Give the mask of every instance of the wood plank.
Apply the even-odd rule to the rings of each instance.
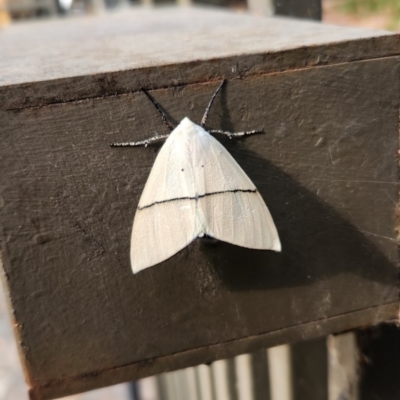
[[[168,370],[184,368],[190,366],[219,359],[228,358],[240,353],[252,352],[263,347],[271,347],[279,344],[298,341],[326,335],[333,332],[338,332],[370,325],[373,319],[375,323],[396,319],[398,311],[398,302],[391,304],[348,314],[341,316],[329,318],[295,327],[287,328],[278,331],[237,340],[234,342],[222,343],[145,361],[121,366],[104,370],[100,370],[63,380],[50,382],[42,386],[38,385],[30,389],[31,399],[51,399],[100,387],[112,385],[117,383],[129,381],[133,377],[139,378],[154,375]]]
[[[143,87],[151,89],[176,86],[216,79],[222,76],[230,79],[262,73],[382,57],[399,54],[399,35],[390,32],[340,27],[308,21],[297,21],[281,18],[256,18],[246,15],[213,10],[188,8],[151,10],[139,8],[120,14],[81,18],[79,24],[73,18],[61,24],[57,21],[42,22],[38,24],[20,24],[7,28],[0,37],[0,47],[6,56],[0,59],[0,109],[10,109],[73,101],[133,92]],[[181,40],[184,29],[186,40]]]

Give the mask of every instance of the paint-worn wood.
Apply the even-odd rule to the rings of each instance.
[[[215,21],[225,21],[220,31],[218,42],[192,37],[191,48],[182,38],[182,28],[194,33],[194,26],[212,26],[213,12],[197,10],[193,22],[170,10],[164,20],[164,31],[145,34],[164,14],[144,12],[132,15],[132,22],[142,18],[141,25],[127,24],[127,14],[100,21],[104,33],[126,28],[127,41],[108,39],[84,42],[68,57],[63,56],[73,43],[66,38],[57,59],[48,48],[41,58],[48,61],[42,72],[37,69],[41,50],[20,41],[27,51],[25,63],[18,63],[9,52],[9,64],[0,58],[1,133],[0,166],[2,173],[0,199],[1,254],[16,335],[30,384],[32,398],[51,398],[228,357],[274,345],[314,337],[398,318],[396,217],[399,86],[399,36],[277,19],[261,21],[245,16],[215,13]],[[129,264],[130,233],[135,208],[159,147],[110,149],[109,142],[142,139],[167,130],[154,109],[138,88],[145,85],[175,122],[186,116],[198,122],[209,99],[222,77],[230,79],[207,120],[210,127],[237,131],[264,127],[265,134],[238,140],[220,139],[259,189],[271,211],[282,240],[283,253],[252,251],[223,243],[198,240],[164,263],[133,276]],[[47,24],[34,32],[22,25],[0,37],[3,45],[19,53],[11,43],[22,37],[36,45],[49,29]],[[63,33],[101,27],[98,22],[85,19],[58,25]],[[255,45],[247,49],[235,35],[247,31],[246,41]],[[162,36],[165,49],[156,44]],[[130,47],[136,37],[140,47]],[[78,63],[73,56],[85,53]],[[21,68],[13,72],[8,64]],[[264,36],[268,25],[271,35]]]

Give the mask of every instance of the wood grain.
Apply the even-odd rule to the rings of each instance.
[[[51,80],[37,84],[45,91],[26,102],[17,94],[34,83],[3,86],[2,90],[13,90],[12,101],[0,113],[1,139],[0,235],[5,277],[22,358],[30,381],[32,398],[48,399],[257,350],[262,347],[305,339],[397,318],[398,308],[396,218],[398,174],[399,57],[384,57],[374,44],[380,38],[346,44],[347,49],[372,43],[370,60],[337,63],[330,65],[297,69],[305,61],[299,58],[287,72],[263,73],[254,62],[240,80],[231,78],[215,103],[207,126],[235,131],[264,127],[265,134],[238,140],[219,138],[256,185],[272,213],[284,247],[281,254],[244,249],[220,242],[197,240],[170,260],[133,276],[129,264],[129,247],[132,222],[138,200],[159,147],[110,149],[109,142],[132,141],[168,132],[151,103],[139,92],[110,95],[112,85],[98,98],[81,99],[82,96],[97,97],[95,86],[72,87],[69,100],[35,107],[50,86],[60,91],[64,83]],[[147,67],[158,79],[145,81],[162,87],[151,92],[175,123],[186,116],[198,122],[210,97],[226,69],[217,69],[199,81],[197,65],[181,63],[169,69]],[[140,69],[130,71],[138,76],[144,72]],[[186,79],[180,76],[184,64]],[[180,85],[168,88],[172,81]]]

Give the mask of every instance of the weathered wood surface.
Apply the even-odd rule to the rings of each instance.
[[[238,45],[236,71],[230,57],[190,63],[183,51],[170,66],[162,52],[158,65],[149,50],[130,72],[103,73],[103,90],[99,80],[85,69],[96,59],[82,63],[82,78],[74,68],[64,79],[36,81],[27,73],[27,84],[18,83],[16,72],[4,78],[13,85],[1,87],[1,95],[10,94],[0,113],[2,145],[0,149],[1,191],[0,227],[2,257],[22,359],[29,377],[32,398],[51,398],[244,353],[279,344],[327,334],[398,317],[396,215],[398,188],[397,180],[399,57],[383,57],[381,45],[392,55],[399,53],[396,35],[356,40],[352,30],[344,46],[323,44],[319,36],[315,37],[323,60],[331,65],[305,69],[307,49],[294,49],[287,59],[287,45],[270,37],[264,42],[267,52],[276,47],[275,54],[248,54]],[[132,276],[129,264],[130,232],[135,209],[158,148],[110,149],[109,142],[142,139],[166,129],[153,107],[140,92],[124,93],[145,84],[175,122],[186,116],[198,122],[211,95],[222,76],[232,77],[216,102],[208,122],[210,127],[237,130],[264,127],[266,134],[239,140],[220,140],[253,180],[270,208],[282,240],[282,254],[249,250],[219,242],[211,243],[198,240],[165,263]],[[272,59],[286,71],[276,73],[267,60]],[[117,52],[106,68],[116,68],[119,60]],[[322,25],[300,25],[314,34]],[[255,40],[264,38],[257,29],[248,34]],[[235,23],[230,28],[237,32],[240,17],[230,15]],[[210,12],[198,12],[198,19],[210,18]],[[20,98],[26,88],[29,99]],[[150,35],[148,47],[156,42]],[[99,70],[105,56],[99,57]],[[243,17],[245,27],[249,17]]]
[[[90,17],[63,22],[55,21],[37,24],[11,25],[0,34],[0,109],[11,109],[120,94],[136,91],[141,87],[151,88],[177,86],[214,79],[243,77],[269,72],[390,56],[398,54],[399,44],[398,36],[384,31],[372,31],[364,29],[331,26],[309,21],[298,21],[281,18],[264,19],[220,11],[201,9],[166,9],[156,11],[139,9],[112,16]]]

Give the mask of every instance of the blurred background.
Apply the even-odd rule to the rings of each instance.
[[[0,25],[15,21],[27,19],[53,17],[64,17],[103,12],[141,4],[153,4],[160,5],[173,4],[175,0],[0,0]],[[342,25],[359,26],[376,29],[400,30],[400,0],[322,0],[322,17],[324,22]],[[179,4],[192,2],[231,8],[239,10],[245,10],[249,8],[262,13],[272,13],[273,7],[273,0],[265,0],[264,4],[270,2],[270,6],[258,7],[253,4],[255,0],[177,0]]]
[[[351,26],[359,26],[374,29],[384,29],[398,31],[400,30],[400,1],[396,0],[322,0],[323,10],[323,21],[328,23]]]
[[[275,372],[286,380],[291,372],[286,370],[284,365],[278,366],[276,371],[267,371],[268,360],[288,360],[288,348],[281,346],[270,351],[264,351],[248,356],[241,356],[227,362],[215,362],[212,367],[203,366],[140,381],[138,384],[124,384],[79,395],[71,396],[66,399],[73,400],[192,400],[193,396],[199,399],[231,399],[236,400],[246,398],[246,392],[257,379],[253,377],[250,383],[250,373],[269,374],[270,380]],[[74,18],[83,15],[105,13],[141,5],[165,5],[172,4],[174,0],[4,0],[0,0],[0,28],[12,24],[35,20],[42,21],[49,18]],[[322,22],[331,24],[400,31],[400,0],[322,0]],[[7,311],[5,293],[0,285],[0,400],[28,400],[27,389],[20,365],[9,316]],[[251,0],[232,0],[203,0],[195,2],[243,11],[249,9],[255,13],[267,15],[273,13],[273,2],[263,1],[264,7],[260,8],[257,2],[253,4]],[[279,399],[291,398],[290,393],[277,393],[274,398]],[[218,378],[221,374],[230,375],[230,381],[222,382]],[[199,393],[200,388],[190,387],[201,382],[204,393]],[[188,4],[191,0],[177,0],[181,4]],[[257,370],[250,370],[253,365],[258,365]],[[270,399],[269,394],[259,398]],[[263,388],[267,390],[272,393],[274,388]],[[197,393],[190,395],[192,389]],[[324,341],[329,347],[329,340]],[[257,400],[253,395],[252,400]],[[322,375],[327,371],[321,371]]]

